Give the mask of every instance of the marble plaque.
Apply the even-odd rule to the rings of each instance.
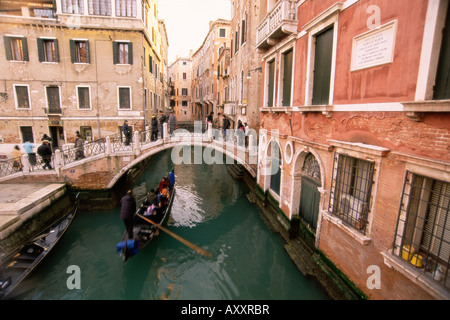
[[[371,67],[393,62],[396,27],[397,21],[395,20],[377,28],[355,37],[353,41],[351,68],[352,71]]]

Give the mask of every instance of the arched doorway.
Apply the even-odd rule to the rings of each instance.
[[[308,225],[309,225],[314,232],[316,231],[319,212],[320,197],[321,195],[318,189],[321,187],[321,179],[320,166],[314,155],[310,151],[306,156],[303,163],[302,170],[301,189],[299,209],[299,217]]]

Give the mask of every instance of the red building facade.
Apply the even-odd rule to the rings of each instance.
[[[287,227],[297,217],[313,237],[315,246],[370,299],[448,299],[450,295],[450,215],[449,211],[450,193],[450,45],[449,0],[349,0],[345,1],[327,0],[272,1],[266,0],[266,14],[257,29],[256,49],[262,54],[261,118],[257,183],[279,208],[280,215]]]

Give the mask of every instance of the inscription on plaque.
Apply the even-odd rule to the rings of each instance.
[[[376,29],[370,31],[358,36],[353,39],[352,61],[351,68],[352,71],[371,67],[393,62],[394,47],[395,39],[396,20]]]

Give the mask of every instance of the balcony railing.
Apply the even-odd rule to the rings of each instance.
[[[257,28],[256,47],[259,49],[266,49],[278,43],[281,38],[289,34],[295,33],[298,25],[296,7],[296,1],[282,0],[269,12]]]

